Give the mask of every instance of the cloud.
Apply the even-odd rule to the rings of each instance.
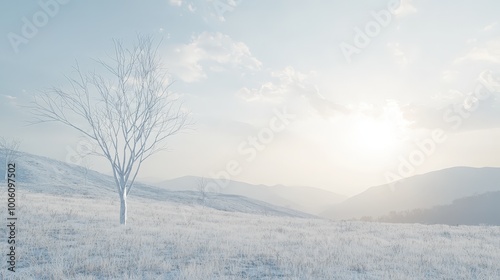
[[[314,73],[305,74],[300,72],[289,66],[282,70],[271,72],[271,77],[274,81],[265,82],[258,87],[250,89],[245,87],[236,92],[238,96],[248,102],[260,101],[265,102],[282,103],[294,97],[301,97],[306,99],[311,107],[321,116],[326,118],[337,112],[347,113],[350,111],[345,106],[332,102],[321,95],[317,87],[310,80]]]
[[[308,81],[309,75],[293,70],[295,69],[289,66],[282,70],[276,71],[272,71],[270,75],[273,81],[266,82],[260,85],[259,87],[251,89],[244,87],[236,94],[247,101],[258,101],[279,102],[284,100],[287,95],[306,95],[308,96],[314,94],[316,90],[315,86]]]
[[[3,95],[4,97],[10,101],[15,101],[17,98],[13,96],[9,95]]]
[[[455,80],[459,72],[458,71],[450,70],[444,70],[442,74],[442,77],[443,81],[447,82],[451,82]]]
[[[170,52],[168,56],[169,65],[172,73],[185,82],[195,82],[203,79],[207,77],[206,66],[213,71],[221,71],[239,69],[254,71],[261,70],[262,63],[252,55],[247,45],[242,42],[233,41],[229,36],[219,32],[215,33],[204,32],[198,36],[193,38],[189,44],[175,46]]]
[[[466,44],[476,44],[478,40],[475,38],[470,38],[466,40]]]
[[[434,101],[437,106],[412,104],[402,107],[405,118],[411,122],[413,128],[422,128],[433,129],[438,128],[453,131],[459,131],[485,129],[500,126],[500,78],[490,71],[484,71],[479,76],[478,81],[473,90],[469,92],[464,92],[457,90],[452,90],[447,94],[436,97]]]
[[[495,41],[491,41],[486,43],[479,46],[474,47],[465,55],[456,59],[455,62],[457,64],[470,61],[475,62],[486,62],[490,63],[499,64],[500,62],[500,39]]]
[[[6,100],[6,102],[0,102],[2,103],[9,104],[11,106],[17,107],[18,105],[18,101],[17,97],[9,95],[4,94],[2,95]]]
[[[395,58],[397,64],[401,65],[405,65],[409,64],[409,60],[405,54],[401,49],[399,43],[388,43],[388,47],[391,51],[393,55]]]
[[[170,5],[174,6],[178,6],[178,7],[182,6],[183,2],[183,0],[169,0]]]
[[[416,13],[418,11],[416,7],[411,3],[414,1],[410,0],[401,0],[400,5],[394,12],[395,15],[399,17],[403,17],[408,15]]]
[[[389,42],[387,45],[394,58],[395,63],[403,67],[407,66],[413,63],[416,59],[418,52],[417,48],[415,47],[406,47],[404,51],[399,42]]]
[[[250,102],[255,101],[260,101],[278,103],[282,102],[284,98],[286,91],[286,86],[278,84],[275,84],[271,82],[266,82],[259,87],[250,89],[246,87],[242,88],[237,92],[237,96],[238,96],[246,101]]]
[[[493,23],[486,25],[483,29],[483,31],[488,32],[486,31],[491,31],[497,24],[497,22],[493,22]]]

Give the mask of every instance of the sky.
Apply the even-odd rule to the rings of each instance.
[[[373,1],[223,0],[101,1],[42,0],[38,1],[1,1],[0,10],[0,136],[22,139],[21,149],[27,152],[89,167],[110,174],[110,169],[101,158],[81,156],[92,144],[75,131],[57,123],[30,125],[33,116],[26,107],[40,91],[53,86],[65,86],[65,75],[71,76],[77,62],[85,71],[95,69],[95,59],[107,59],[113,51],[113,39],[118,39],[132,47],[138,34],[151,35],[159,44],[159,54],[172,82],[170,90],[182,100],[194,123],[193,128],[168,139],[167,150],[152,156],[143,166],[139,178],[148,181],[157,181],[189,175],[212,177],[222,184],[228,179],[257,184],[307,186],[320,188],[347,195],[354,195],[369,187],[452,166],[500,167],[500,110],[498,97],[500,93],[500,2],[492,0],[467,1],[393,0]]]

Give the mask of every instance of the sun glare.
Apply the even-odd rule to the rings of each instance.
[[[354,122],[352,131],[353,135],[352,136],[353,144],[358,151],[364,154],[380,155],[394,151],[397,141],[397,130],[391,122],[384,120],[377,120],[370,118],[360,118]]]

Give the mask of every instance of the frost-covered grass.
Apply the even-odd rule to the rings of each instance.
[[[0,276],[4,279],[500,279],[500,227],[434,226],[353,222],[338,222],[316,219],[277,217],[219,211],[205,207],[161,202],[130,197],[128,226],[118,226],[118,199],[96,199],[56,196],[36,193],[22,192],[18,196],[19,205],[17,243],[18,266],[15,275],[6,270],[5,254]],[[6,253],[6,227],[1,227],[1,249]]]

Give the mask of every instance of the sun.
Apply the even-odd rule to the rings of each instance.
[[[356,150],[363,154],[370,155],[381,155],[393,152],[397,144],[397,129],[391,121],[383,120],[379,120],[367,117],[357,119],[353,122],[351,140],[352,138],[352,144]]]

